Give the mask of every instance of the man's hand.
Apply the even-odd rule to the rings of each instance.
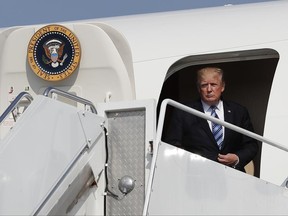
[[[218,161],[223,164],[229,166],[233,166],[237,165],[239,161],[239,157],[235,154],[229,153],[225,155],[221,154],[218,154]]]

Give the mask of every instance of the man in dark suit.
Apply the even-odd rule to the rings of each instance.
[[[256,156],[258,149],[257,141],[249,137],[228,129],[209,121],[200,118],[181,110],[175,109],[175,113],[172,116],[169,129],[164,141],[182,148],[188,151],[195,153],[212,160],[245,172],[244,167]],[[200,96],[199,100],[187,105],[197,110],[225,121],[253,132],[253,127],[247,109],[239,104],[223,100],[221,95],[225,88],[225,83],[222,69],[215,67],[207,67],[197,71],[197,86]]]

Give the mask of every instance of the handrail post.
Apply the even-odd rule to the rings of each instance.
[[[4,121],[9,114],[10,113],[15,109],[24,97],[31,103],[33,99],[33,97],[27,92],[22,92],[17,95],[17,96],[7,108],[0,117],[0,124]]]
[[[89,105],[91,109],[92,113],[98,114],[97,113],[97,111],[95,107],[91,101],[85,99],[72,94],[52,87],[48,87],[44,92],[43,95],[47,97],[50,97],[48,96],[53,94],[51,93],[55,93],[65,97],[71,100],[73,100],[77,102],[81,103],[85,105]]]

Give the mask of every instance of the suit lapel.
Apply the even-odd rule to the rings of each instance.
[[[209,138],[214,143],[215,143],[216,146],[218,146],[211,131],[208,123],[206,119],[199,118],[199,121],[200,125],[203,129]],[[204,113],[203,107],[201,101],[199,100],[200,101],[196,101],[198,102],[194,104],[194,108],[199,111]]]
[[[224,117],[225,121],[229,123],[233,123],[233,110],[230,109],[229,105],[225,102],[223,102],[224,112]],[[225,131],[223,144],[223,148],[224,148],[226,143],[229,143],[230,136],[231,134],[231,130],[225,127]]]

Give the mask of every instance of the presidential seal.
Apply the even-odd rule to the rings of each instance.
[[[81,51],[80,44],[78,38],[67,28],[63,26],[59,25],[49,25],[43,27],[36,32],[29,41],[27,53],[28,62],[33,72],[38,76],[45,80],[50,81],[59,81],[64,79],[68,77],[76,70],[80,63]]]

